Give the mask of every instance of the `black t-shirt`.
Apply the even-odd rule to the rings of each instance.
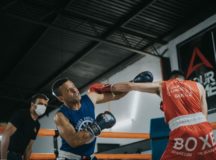
[[[14,114],[9,122],[13,124],[17,129],[15,133],[11,136],[8,150],[11,151],[18,153],[23,154],[26,148],[30,141],[31,140],[35,140],[39,129],[40,127],[38,120],[33,120],[30,114],[30,111],[28,110],[20,110]]]

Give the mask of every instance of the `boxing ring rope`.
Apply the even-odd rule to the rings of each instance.
[[[112,160],[121,159],[131,159],[135,160],[139,159],[146,160],[151,160],[151,154],[94,154],[97,158],[98,159],[114,159]],[[32,153],[31,156],[31,160],[52,160],[56,159],[56,155],[53,153]]]
[[[119,132],[102,132],[99,137],[102,138],[122,138],[141,139],[149,139],[150,137],[151,136],[147,133],[137,133]],[[151,158],[151,154],[93,154],[99,159],[135,159],[150,160]],[[57,156],[53,153],[32,153],[31,158],[31,160],[49,160],[57,158],[55,157]],[[40,129],[38,133],[38,136],[58,136],[58,132],[55,131],[57,130],[49,129]]]
[[[147,133],[136,133],[120,132],[102,132],[99,137],[102,138],[126,138],[141,139],[149,139],[150,137],[151,136]],[[59,133],[56,133],[56,130],[52,129],[40,129],[38,133],[39,136],[55,136]]]
[[[123,138],[140,139],[150,139],[150,135],[147,133],[137,133],[119,132],[102,132],[100,136],[98,137],[103,138]],[[95,154],[95,156],[99,159],[134,159],[134,160],[138,159],[147,160],[151,160],[152,155],[150,154]],[[30,160],[55,160],[56,158],[56,154],[54,153],[32,153],[31,156]],[[49,136],[58,137],[59,135],[57,131],[58,130],[50,129],[40,129],[38,133],[38,136]],[[211,122],[213,129],[216,129],[216,122]],[[3,132],[4,128],[2,127],[0,127],[0,134]]]

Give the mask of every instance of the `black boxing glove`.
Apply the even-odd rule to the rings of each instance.
[[[148,82],[152,82],[153,80],[153,76],[151,72],[149,71],[145,71],[140,73],[131,81],[129,82],[139,83]]]
[[[88,125],[86,129],[91,135],[96,136],[100,135],[100,134],[103,129],[107,129],[113,127],[116,122],[116,120],[114,116],[111,112],[107,111],[103,112],[105,113],[100,113],[96,118],[95,122],[92,122],[94,123]]]

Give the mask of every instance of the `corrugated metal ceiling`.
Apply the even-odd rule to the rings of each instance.
[[[167,43],[170,39],[211,15],[215,13],[215,1],[211,0],[110,0],[11,0],[6,0],[0,2],[1,35],[0,39],[2,43],[2,55],[0,61],[0,79],[1,83],[0,98],[3,106],[8,106],[0,115],[0,121],[7,121],[9,115],[18,108],[27,107],[27,99],[33,94],[37,92],[44,92],[50,96],[51,100],[51,106],[55,106],[57,103],[51,95],[50,88],[50,84],[58,77],[67,76],[71,78],[81,90],[85,89],[91,83],[114,73],[120,68],[148,54],[162,58],[162,54],[152,51],[153,46],[160,46]]]

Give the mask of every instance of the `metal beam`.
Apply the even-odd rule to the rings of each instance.
[[[38,90],[40,90],[46,85],[50,82],[61,73],[65,72],[67,69],[74,65],[84,57],[88,55],[102,44],[106,44],[123,49],[127,50],[128,51],[144,55],[149,54],[154,56],[156,56],[150,53],[146,53],[140,50],[134,49],[136,48],[129,47],[106,40],[106,38],[107,38],[119,28],[123,25],[127,23],[131,20],[131,17],[135,17],[137,15],[141,12],[142,12],[145,7],[151,2],[153,2],[150,0],[148,1],[142,1],[142,4],[140,4],[135,8],[132,11],[132,12],[127,15],[119,20],[116,24],[107,31],[99,38],[98,38],[91,36],[92,38],[90,39],[95,40],[99,41],[98,42],[91,44],[87,47],[88,49],[84,48],[86,49],[83,50],[74,58],[66,65],[59,70],[59,71],[54,74],[40,86],[39,85]],[[85,38],[90,38],[90,36],[89,35],[85,35],[88,36]],[[73,31],[73,33],[76,33],[78,31]],[[84,35],[83,33],[79,33],[80,35]]]
[[[135,36],[140,37],[144,39],[158,43],[163,45],[167,44],[167,41],[161,40],[163,39],[155,38],[144,33],[136,30],[132,30],[131,28],[119,28],[119,31],[123,32],[127,34],[127,33]]]
[[[41,90],[49,83],[55,79],[59,74],[64,72],[73,65],[74,65],[80,61],[81,59],[82,58],[83,58],[89,54],[93,51],[99,46],[98,43],[99,42],[94,42],[92,43],[81,51],[82,52],[77,53],[75,57],[65,64],[64,65],[64,66],[59,69],[54,73],[45,81],[37,88],[39,89],[35,89],[39,91]]]
[[[50,28],[49,26],[43,25],[41,26],[47,27],[42,33],[36,40],[33,44],[28,50],[28,51],[24,53],[20,59],[20,61],[19,59],[15,65],[14,63],[14,65],[10,71],[8,72],[7,73],[4,77],[6,77],[14,73],[20,64],[22,64],[22,63],[27,55],[29,55],[32,51],[40,42],[46,35]],[[67,7],[66,6],[69,4],[70,0],[67,0],[67,2],[63,4],[61,5],[63,6],[59,6],[59,10],[61,8]],[[21,20],[25,20],[22,17],[18,18],[20,16],[16,16],[12,14],[9,14],[11,16],[14,18],[20,19]],[[57,14],[52,23],[54,23],[55,19],[56,20],[58,16]],[[5,13],[7,16],[8,14],[7,12],[2,12]]]
[[[86,20],[90,23],[91,23],[104,27],[112,27],[113,24],[106,22],[100,21],[89,17],[89,14],[88,16],[80,15],[76,13],[70,13],[72,12],[65,10],[63,10],[58,13],[64,17],[71,18],[75,18],[80,19],[85,21]],[[144,33],[136,31],[137,30],[132,30],[129,28],[123,28],[121,27],[117,29],[120,31],[125,32],[129,34],[131,34],[135,36],[150,40],[151,41],[153,41],[161,44],[165,44],[168,42],[161,40],[160,40],[157,38],[155,38]]]
[[[75,12],[67,10],[67,8],[61,10],[57,9],[53,10],[51,9],[53,8],[42,5],[38,6],[43,9],[52,10],[48,15],[54,13],[55,13],[64,17],[71,18],[75,18],[80,20],[87,21],[88,21],[90,25],[90,23],[93,23],[100,26],[104,27],[108,27],[108,28],[113,26],[113,23],[109,22],[107,22],[101,19],[99,20],[95,19],[95,17],[91,17],[90,15],[85,16],[84,14],[78,14]],[[138,7],[134,8],[133,12],[132,12],[127,16],[131,18],[129,18],[125,20],[125,24],[124,24],[119,28],[117,29],[123,32],[125,32],[136,36],[141,37],[148,40],[163,44],[168,43],[166,42],[158,39],[148,35],[148,34],[140,32],[135,31],[137,30],[132,30],[129,28],[122,28],[122,26],[129,22],[132,18],[130,15],[133,15],[133,18],[134,18],[139,14],[145,9],[145,7],[141,7],[150,1],[150,0],[146,1],[143,1]],[[136,13],[138,14],[133,14]],[[71,2],[72,4],[72,1]]]
[[[92,80],[88,82],[88,83],[84,85],[80,88],[78,89],[82,91],[83,91],[92,83],[98,81],[100,81],[107,78],[107,77],[111,76],[113,72],[115,72],[119,71],[124,68],[130,63],[132,63],[141,58],[142,58],[142,55],[134,54],[124,59],[120,62],[112,67],[108,69],[104,72],[96,77]]]
[[[215,1],[209,0],[204,3],[204,4],[199,6],[199,8],[196,7],[196,10],[199,10],[199,12],[194,12],[193,10],[189,13],[188,14],[185,18],[181,19],[176,26],[176,27],[166,33],[163,38],[165,41],[169,41],[174,38],[183,33],[194,26],[195,26],[206,19],[207,18],[215,14],[216,8]],[[173,1],[174,3],[178,1]]]
[[[0,8],[1,10],[5,10],[12,5],[16,3],[17,3],[18,0],[13,0],[4,5]]]
[[[143,9],[146,9],[150,4],[155,3],[153,2],[157,0],[149,0],[147,1],[145,0],[141,2],[143,3],[139,5],[138,4],[137,8],[132,11],[124,21],[124,23],[120,26],[124,26],[137,16],[145,10]]]
[[[71,13],[71,11],[66,9],[67,10],[63,10],[59,12],[59,14],[65,17],[71,18],[75,18],[83,20],[87,20],[91,22],[99,25],[108,27],[112,27],[113,23],[111,22],[104,21],[100,19],[96,19],[96,17],[89,15],[86,16],[82,14],[82,15],[72,11]]]
[[[139,50],[135,48],[129,47],[116,43],[100,38],[96,37],[80,32],[72,30],[68,28],[64,28],[56,25],[55,24],[51,24],[44,22],[36,20],[30,19],[32,18],[22,17],[11,13],[5,12],[1,12],[1,13],[14,18],[29,22],[30,23],[36,24],[39,25],[46,27],[50,28],[48,29],[53,29],[65,32],[79,36],[87,39],[99,42],[112,46],[116,47],[129,51],[144,55],[149,54],[154,56],[156,56],[151,53],[146,51]]]
[[[138,15],[148,6],[151,1],[152,3],[152,0],[144,0],[146,1],[142,1],[142,3],[138,5],[134,8],[133,8],[131,12],[122,18],[120,18],[120,20],[116,23],[115,24],[113,27],[106,32],[104,33],[102,37],[107,37],[113,33],[119,28],[123,26],[129,22],[131,20]]]
[[[103,34],[101,38],[99,38],[82,33],[77,31],[73,31],[73,30],[57,26],[57,25],[34,20],[29,18],[21,17],[20,16],[9,13],[5,13],[8,15],[22,20],[28,21],[28,22],[40,25],[47,27],[51,29],[54,29],[66,32],[75,34],[82,37],[87,38],[91,40],[98,41],[92,45],[92,44],[86,48],[88,48],[89,49],[84,49],[84,51],[82,51],[82,54],[77,54],[81,56],[78,57],[76,57],[67,65],[66,65],[57,72],[52,76],[44,83],[39,87],[39,90],[43,88],[46,84],[53,80],[53,78],[63,72],[73,65],[73,63],[79,60],[83,57],[87,55],[103,43],[106,44],[123,49],[124,49],[131,52],[137,53],[143,55],[149,54],[154,56],[156,56],[149,52],[143,52],[142,50],[138,50],[134,48],[125,46],[120,44],[119,44],[106,40],[104,40],[118,28],[127,23],[131,20],[131,17],[135,17],[138,14],[146,7],[147,3],[146,2],[144,3],[143,1],[143,5],[145,6],[139,7],[142,5],[140,5],[131,13],[126,16],[118,22],[113,27]]]
[[[108,45],[126,50],[132,52],[137,53],[141,55],[144,55],[149,54],[153,56],[157,56],[149,52],[147,52],[140,50],[135,49],[131,47],[129,47],[109,41],[105,40],[95,37],[79,32],[75,31],[65,28],[61,28],[53,24],[48,24],[44,22],[41,22],[33,20],[29,18],[21,17],[13,14],[7,13],[5,13],[9,16],[11,16],[15,18],[37,24],[61,31],[71,33],[76,35],[81,36],[84,38],[88,38],[87,39],[96,41],[101,42]],[[79,55],[75,57],[56,72],[47,80],[38,87],[37,91],[40,91],[43,87],[54,79],[53,77],[55,77],[69,68],[79,60],[85,56],[90,53],[100,45],[102,43],[94,43],[92,46],[92,44],[78,54],[76,55]]]
[[[72,14],[71,12],[66,10],[63,10],[58,13],[64,17],[71,18],[75,18],[80,19],[85,21],[86,20],[90,23],[91,23],[104,27],[112,27],[112,24],[111,23],[103,22],[98,20],[92,19],[94,18],[89,18],[89,16],[79,15],[78,14],[73,12]],[[152,41],[162,44],[166,44],[167,42],[163,40],[159,40],[158,38],[155,38],[144,33],[139,31],[133,30],[129,28],[119,27],[118,30],[135,36],[150,40],[151,41]]]
[[[13,13],[4,12],[0,11],[3,13],[14,18],[15,18],[32,23],[39,25],[41,25],[48,28],[57,30],[64,31],[75,34],[84,38],[85,38],[96,41],[116,47],[133,52],[144,55],[149,54],[155,56],[155,55],[149,52],[145,52],[141,50],[137,50],[136,48],[129,47],[113,42],[105,40],[105,38],[99,38],[85,34],[80,32],[65,28],[52,24],[36,20],[33,20],[33,19],[20,16],[12,14]],[[114,31],[131,20],[131,17],[134,17],[143,11],[147,5],[147,4],[151,2],[151,0],[147,0],[149,1],[143,1],[142,4],[138,5],[134,10],[122,19],[111,29],[102,36],[105,37],[110,36],[108,35],[114,32]],[[166,42],[162,41],[159,41],[151,37],[145,35],[145,36],[141,34],[136,34],[135,32],[135,36],[137,36],[148,39],[152,40],[152,41],[164,44]],[[71,15],[69,12],[63,10],[57,13],[59,14],[63,14],[63,16],[66,15],[68,16],[68,14]],[[120,29],[124,32],[127,32],[127,29]],[[129,34],[133,34],[134,33],[128,30]],[[76,16],[78,16],[77,14]],[[97,23],[99,23],[98,21]]]

